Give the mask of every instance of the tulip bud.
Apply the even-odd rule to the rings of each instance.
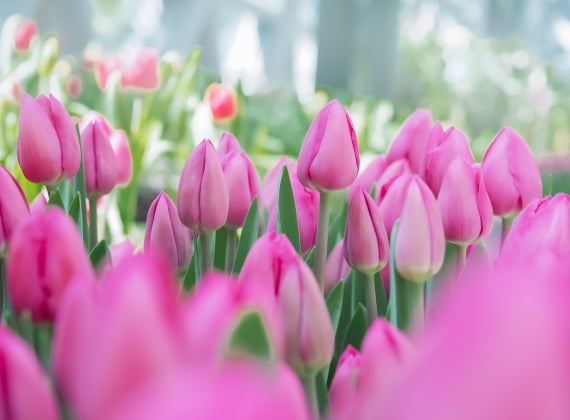
[[[156,250],[164,256],[171,264],[172,268],[178,268],[186,266],[191,256],[192,252],[191,231],[181,223],[175,206],[171,199],[164,192],[160,192],[156,198],[151,204],[147,214],[145,235],[144,242],[145,251]]]
[[[318,113],[308,130],[300,150],[298,159],[297,174],[300,180],[304,185],[321,190],[336,190],[343,189],[351,185],[358,175],[360,160],[356,133],[349,115],[338,100],[332,100]]]
[[[374,201],[366,191],[360,188],[360,191],[352,196],[349,203],[344,240],[344,252],[345,258],[348,263],[353,269],[366,273],[375,273],[384,267],[388,260],[389,254],[389,247],[387,235],[380,210]]]
[[[34,353],[23,340],[4,325],[0,325],[0,366],[0,418],[7,420],[31,420],[36,419],[55,420],[60,419],[54,395],[51,389],[49,381],[38,362]]]
[[[20,186],[14,177],[0,164],[0,191],[3,191],[0,195],[0,248],[5,243],[9,242],[12,234],[20,223],[26,218],[30,211],[24,194]]]
[[[205,231],[216,230],[223,226],[227,222],[229,207],[229,194],[221,164],[214,148],[210,140],[203,140],[192,152],[184,165],[179,184],[177,203],[179,216],[183,224],[193,229]]]
[[[388,165],[380,176],[375,185],[376,191],[377,202],[381,203],[392,185],[401,175],[406,174],[412,174],[407,160],[401,159],[393,162]]]
[[[431,190],[416,174],[411,179],[407,188],[399,227],[396,239],[395,260],[397,270],[402,276],[411,281],[420,282],[424,281],[439,271],[442,267],[445,250],[445,238],[442,217],[435,198]]]
[[[7,257],[7,280],[10,299],[16,313],[20,314],[25,311],[30,311],[32,318],[35,322],[52,321],[58,309],[60,301],[70,281],[78,275],[93,276],[91,266],[83,245],[82,239],[73,221],[60,209],[56,207],[49,207],[46,211],[32,212],[13,234]]]
[[[132,156],[128,140],[124,131],[122,130],[113,130],[109,137],[110,144],[114,152],[117,165],[117,185],[128,185],[132,177]]]
[[[348,194],[349,199],[353,194],[358,192],[362,188],[367,192],[371,194],[371,189],[376,183],[384,172],[388,164],[384,156],[378,156],[372,161],[362,173],[360,173],[356,179],[348,189]]]
[[[94,73],[95,79],[97,85],[102,91],[106,90],[110,77],[114,72],[120,72],[121,68],[121,63],[119,58],[115,55],[112,56],[100,58],[95,61],[94,69]]]
[[[217,123],[222,123],[230,121],[236,117],[238,109],[238,105],[237,96],[234,90],[228,85],[216,83],[212,83],[207,88],[205,94],[205,98],[210,107],[213,120]]]
[[[83,147],[83,157],[86,189],[87,195],[103,195],[109,193],[115,186],[117,182],[117,163],[114,152],[109,139],[109,134],[103,124],[96,120],[91,120],[81,128],[81,136]]]
[[[339,281],[346,279],[350,271],[350,267],[346,261],[344,254],[344,241],[342,240],[334,246],[327,259],[325,266],[325,293],[332,291]]]
[[[17,25],[14,33],[13,46],[15,50],[19,52],[23,52],[28,51],[30,47],[32,42],[37,35],[39,30],[36,22],[32,20],[24,20]]]
[[[243,225],[248,211],[252,202],[259,194],[259,180],[257,172],[253,163],[245,152],[231,152],[223,158],[221,163],[229,195],[229,210],[226,224],[232,228],[236,228]]]
[[[428,155],[430,151],[431,151],[439,145],[440,145],[443,139],[447,134],[438,120],[432,127],[428,135],[426,142],[426,149],[424,157],[424,160],[421,165],[421,169],[418,173],[422,179],[426,180],[426,168],[428,159]]]
[[[494,214],[503,217],[519,211],[525,207],[532,201],[542,196],[542,181],[538,167],[530,149],[522,137],[511,128],[506,127],[500,130],[486,150],[482,160],[482,170],[484,182],[493,206]]]
[[[472,243],[487,235],[491,228],[493,221],[493,213],[492,206],[483,181],[480,166],[471,164],[460,158],[455,158],[444,175],[437,199],[440,208],[447,240],[454,243],[465,244]]]
[[[220,159],[231,152],[238,152],[243,151],[238,141],[234,135],[228,132],[223,132],[220,138],[219,144],[217,150]]]
[[[361,354],[353,346],[349,345],[340,356],[333,379],[331,383],[329,392],[330,408],[330,418],[335,420],[339,419],[349,419],[354,413],[357,395],[357,383],[360,372],[361,362]]]
[[[383,218],[384,225],[386,228],[388,237],[390,237],[393,226],[396,220],[400,218],[401,216],[407,189],[410,182],[413,177],[410,172],[404,172],[394,179],[386,192],[384,197],[379,201],[379,208]]]
[[[158,49],[150,48],[143,48],[138,51],[131,62],[124,66],[122,73],[121,82],[124,87],[128,87],[140,90],[157,90],[160,84],[158,71],[159,55]]]
[[[24,175],[29,181],[36,183],[53,184],[65,179],[71,178],[77,174],[81,160],[81,153],[76,131],[69,115],[60,102],[52,94],[48,97],[41,95],[34,99],[25,92],[22,96],[20,112],[17,146],[17,152],[18,160]]]
[[[34,199],[30,204],[29,209],[33,212],[38,211],[42,211],[46,209],[48,200],[43,192],[40,192]]]
[[[82,78],[75,74],[71,74],[65,81],[65,91],[71,99],[78,99],[81,94],[83,86]]]

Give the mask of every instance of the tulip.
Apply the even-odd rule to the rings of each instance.
[[[243,151],[238,141],[234,135],[228,132],[223,132],[220,138],[219,144],[217,150],[221,160],[225,156],[231,152],[238,152]]]
[[[229,195],[229,209],[226,223],[229,227],[236,228],[243,225],[248,211],[252,202],[259,194],[259,178],[257,172],[253,163],[245,152],[231,152],[225,155],[221,163]]]
[[[236,92],[229,86],[224,84],[212,83],[207,88],[205,94],[205,99],[209,105],[213,120],[217,123],[222,123],[230,121],[236,117],[238,110],[238,102]]]
[[[411,170],[415,173],[421,173],[425,159],[428,138],[433,125],[430,110],[419,109],[410,115],[403,124],[399,132],[393,141],[388,150],[386,157],[387,162],[390,163],[400,159],[405,159],[409,164]]]
[[[357,383],[360,372],[361,362],[361,354],[353,346],[349,345],[340,356],[333,379],[331,383],[329,392],[330,408],[330,418],[334,420],[347,419],[353,414],[357,391]]]
[[[35,354],[22,339],[6,327],[1,324],[0,329],[0,370],[0,418],[8,420],[31,420],[38,419],[53,420],[60,419],[55,399],[48,380],[36,358]]]
[[[219,229],[226,223],[228,217],[229,203],[229,195],[221,164],[214,148],[210,140],[203,140],[191,153],[183,168],[179,184],[177,205],[180,218],[183,224],[193,229],[207,231]]]
[[[441,139],[440,142],[427,152],[425,172],[425,180],[428,185],[436,196],[439,192],[443,178],[449,166],[454,159],[458,157],[473,165],[474,161],[473,155],[471,151],[466,136],[460,131],[452,126]]]
[[[123,260],[134,255],[135,255],[135,246],[129,238],[127,238],[122,241],[109,245],[108,250],[108,254],[105,262],[101,264],[98,271],[100,276],[107,275],[108,272],[112,271],[114,267],[118,266],[121,262]]]
[[[349,115],[338,100],[332,100],[318,113],[308,130],[299,153],[297,172],[299,179],[305,185],[317,189],[326,191],[343,189],[351,185],[356,178],[358,173],[360,161],[356,133]]]
[[[46,210],[31,213],[13,234],[7,257],[7,279],[9,296],[14,309],[18,315],[25,311],[29,311],[34,322],[52,321],[59,307],[61,299],[70,282],[78,275],[93,276],[91,265],[84,248],[82,239],[73,221],[60,209],[56,207],[50,207]]]
[[[487,235],[493,224],[493,213],[492,206],[481,175],[481,169],[479,165],[473,165],[460,158],[456,158],[450,165],[443,178],[440,190],[437,199],[440,208],[447,240],[454,243],[463,244],[470,244]]]
[[[129,142],[124,131],[122,130],[113,130],[109,137],[110,144],[114,152],[117,165],[117,185],[128,185],[132,177],[132,157]]]
[[[144,244],[145,251],[155,250],[166,258],[174,269],[186,266],[192,254],[192,248],[191,231],[185,226],[180,221],[175,204],[172,201],[164,192],[160,192],[159,194],[151,204],[147,214]]]
[[[95,61],[94,70],[94,74],[96,83],[100,90],[105,91],[107,87],[109,80],[112,74],[116,72],[120,72],[122,64],[118,56],[114,55],[113,56],[101,58]]]
[[[87,195],[97,196],[109,193],[115,186],[117,182],[117,163],[114,152],[109,139],[109,134],[106,127],[97,120],[92,120],[82,126],[81,132],[86,189]]]
[[[38,183],[53,184],[65,179],[69,179],[76,175],[79,169],[81,160],[81,153],[78,138],[72,121],[68,113],[58,100],[52,94],[48,97],[41,95],[34,99],[25,92],[22,96],[20,112],[17,146],[17,154],[19,163],[25,177],[32,182]]]
[[[14,33],[13,46],[16,51],[21,52],[25,52],[29,50],[33,40],[38,34],[39,29],[37,23],[32,20],[24,20],[17,25]]]
[[[350,267],[346,261],[344,254],[344,241],[342,240],[334,246],[329,255],[325,267],[325,293],[330,293],[340,280],[346,279],[350,271]]]
[[[401,159],[393,162],[388,165],[383,172],[379,177],[375,185],[376,189],[376,195],[378,203],[381,203],[392,185],[401,175],[406,174],[410,174],[411,172],[409,165],[407,160]]]
[[[66,94],[72,99],[78,99],[83,89],[83,84],[82,79],[77,75],[73,74],[66,78],[64,86]]]
[[[401,217],[402,211],[404,204],[407,189],[413,177],[410,172],[405,171],[394,178],[385,193],[384,197],[379,202],[379,208],[382,215],[384,224],[386,228],[388,237],[390,237],[395,221]]]
[[[354,193],[358,192],[361,187],[368,193],[372,194],[371,189],[376,183],[384,172],[388,164],[384,156],[378,156],[372,161],[362,173],[360,173],[356,179],[348,189],[348,195],[349,199]]]
[[[42,211],[46,209],[48,200],[47,201],[46,195],[42,192],[41,192],[37,194],[37,195],[34,199],[30,204],[29,208],[31,212],[38,211]]]
[[[522,137],[511,128],[506,127],[500,130],[486,150],[482,160],[482,170],[484,182],[493,206],[494,214],[503,217],[508,216],[521,210],[534,200],[542,197],[542,183],[539,169],[530,149]]]
[[[426,149],[423,162],[421,166],[421,170],[418,172],[422,179],[426,180],[426,171],[428,156],[429,152],[436,148],[439,144],[440,145],[447,133],[443,128],[440,122],[438,120],[433,126],[428,135],[426,142]]]
[[[423,282],[441,269],[443,262],[445,250],[445,238],[442,217],[435,198],[433,194],[424,182],[417,175],[412,177],[406,191],[400,224],[396,239],[395,259],[396,267],[400,274],[408,280],[416,282]]]
[[[138,90],[157,90],[160,84],[158,71],[159,57],[159,51],[153,48],[143,48],[136,52],[132,62],[122,66],[122,71],[121,82],[124,87],[137,89]]]
[[[7,76],[4,80],[0,81],[0,99],[7,101],[14,104],[20,104],[20,100],[22,93],[22,88],[18,80],[11,76]]]
[[[361,188],[359,192],[354,194],[350,200],[348,210],[344,240],[344,251],[345,259],[352,268],[365,273],[375,273],[384,267],[388,260],[389,252],[388,237],[382,220],[382,216],[379,209],[376,204],[367,192]]]
[[[24,194],[20,186],[14,177],[0,164],[0,190],[2,193],[0,196],[0,248],[5,243],[9,242],[13,232],[26,217],[30,211]]]

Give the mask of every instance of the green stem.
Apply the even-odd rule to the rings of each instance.
[[[365,278],[366,286],[365,290],[366,294],[366,302],[368,318],[370,325],[376,319],[378,315],[377,310],[377,305],[376,294],[374,273],[366,273],[366,280]]]
[[[423,328],[424,320],[424,303],[425,287],[424,282],[415,282],[407,280],[398,275],[397,276],[397,299],[396,303],[398,312],[397,325],[401,330],[408,330],[414,320],[418,323],[418,327]]]
[[[212,268],[211,242],[211,233],[204,231],[200,232],[199,241],[200,248],[201,266],[201,273],[202,275],[208,271]]]
[[[236,253],[237,245],[237,233],[236,229],[229,228],[227,229],[226,250],[225,271],[229,273],[231,272],[234,262]]]
[[[462,272],[466,264],[467,252],[467,245],[463,244],[457,244],[456,247],[457,256],[456,259],[456,276],[459,276]]]
[[[317,232],[317,239],[315,253],[314,268],[314,272],[322,292],[324,293],[324,270],[327,256],[328,238],[328,227],[330,207],[330,194],[321,190],[320,195],[319,216]]]
[[[309,403],[313,419],[319,419],[319,409],[317,393],[316,382],[316,374],[309,374],[307,375],[301,376],[301,381],[302,381],[306,396]]]
[[[89,196],[88,200],[89,202],[89,244],[90,244],[89,248],[92,249],[97,243],[98,228],[97,223],[98,218],[97,211],[97,198],[94,196]]]

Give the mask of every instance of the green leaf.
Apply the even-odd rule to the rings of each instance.
[[[81,229],[83,240],[85,247],[88,247],[89,243],[89,233],[87,221],[87,216],[85,203],[87,198],[86,191],[85,176],[84,169],[83,158],[82,156],[79,169],[74,179],[74,183],[73,183],[75,190],[79,195],[82,204],[80,208],[81,214],[81,219],[82,227]],[[75,127],[79,142],[81,157],[83,153],[81,138],[81,134],[77,123]]]
[[[215,236],[214,253],[214,257],[213,264],[216,269],[223,271],[225,267],[226,252],[227,246],[226,247],[227,241],[228,231],[226,227],[222,227],[216,231]]]
[[[275,353],[270,341],[268,331],[261,312],[257,309],[247,309],[242,312],[233,329],[230,334],[226,347],[226,353],[230,355],[239,357],[247,355],[266,361],[271,361],[275,359]]]
[[[108,256],[109,252],[107,244],[105,240],[101,240],[93,247],[89,254],[89,257],[93,267],[96,268],[102,263],[107,256]]]
[[[376,293],[377,309],[379,316],[385,317],[387,310],[387,298],[383,280],[380,272],[375,274]]]
[[[69,209],[68,213],[78,227],[79,230],[82,234],[82,228],[83,228],[82,224],[81,215],[81,198],[78,192],[76,194],[71,203]]]
[[[357,349],[360,349],[361,344],[368,327],[367,312],[365,307],[362,303],[358,303],[354,314],[349,324],[347,329],[345,339],[342,341],[344,342],[343,349],[344,349],[349,345],[351,345]]]
[[[278,233],[282,233],[286,235],[297,252],[300,253],[300,245],[298,221],[295,203],[290,179],[287,167],[284,165],[281,176],[278,193],[277,230]]]
[[[355,280],[352,284],[353,289],[352,296],[352,305],[353,311],[356,307],[360,303],[366,306],[366,290],[367,275],[361,272],[354,270],[354,274]]]
[[[343,296],[341,308],[341,312],[338,323],[335,336],[335,353],[340,353],[343,349],[343,342],[348,326],[353,315],[352,301],[353,285],[355,280],[354,271],[351,271],[344,282],[343,291]]]
[[[326,299],[327,308],[330,316],[332,325],[336,335],[338,331],[339,322],[343,306],[344,288],[344,281],[340,281],[335,287],[328,295]],[[331,363],[324,368],[322,373],[324,376],[324,378],[328,378],[329,370],[332,363]]]
[[[182,286],[185,291],[190,291],[194,286],[196,282],[197,275],[196,274],[196,259],[197,261],[196,255],[193,255],[189,262],[182,281]]]
[[[244,225],[242,229],[232,270],[233,273],[238,273],[241,269],[249,251],[259,236],[259,211],[257,201],[257,197],[252,203],[247,214]]]
[[[48,202],[48,206],[56,206],[64,210],[65,210],[65,206],[59,190],[54,190],[50,195]]]
[[[398,291],[396,286],[397,280],[397,272],[395,262],[395,249],[397,233],[399,228],[399,220],[396,220],[393,226],[390,237],[390,249],[389,262],[390,266],[389,270],[390,274],[390,297],[389,297],[387,313],[389,322],[396,327],[398,324],[398,316],[397,305]]]
[[[326,411],[328,407],[329,400],[326,380],[327,376],[324,370],[323,370],[317,374],[315,378],[316,382],[317,400],[318,400],[319,412],[322,417]]]

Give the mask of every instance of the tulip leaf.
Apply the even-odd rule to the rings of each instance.
[[[343,349],[343,342],[348,326],[353,315],[352,301],[353,285],[355,280],[354,275],[354,271],[351,271],[344,282],[343,291],[343,297],[341,307],[341,311],[335,335],[335,353],[340,353]]]
[[[345,337],[343,341],[344,342],[343,349],[350,345],[351,345],[357,349],[359,349],[365,334],[367,330],[368,326],[367,312],[365,307],[362,303],[358,303],[357,307],[351,320],[348,326]]]
[[[257,197],[252,203],[247,214],[244,225],[242,229],[240,237],[232,270],[233,273],[238,273],[241,269],[248,253],[250,249],[258,238],[259,236],[259,211],[257,201]]]
[[[68,214],[74,221],[80,233],[83,235],[82,210],[82,203],[81,198],[79,193],[76,194],[71,203],[69,209]]]
[[[108,246],[105,240],[101,240],[92,248],[89,254],[89,257],[93,267],[96,268],[102,263],[109,254]]]
[[[182,288],[186,291],[190,291],[194,286],[196,282],[197,275],[197,271],[196,262],[198,258],[195,252],[194,252],[192,257],[189,262],[186,270],[182,279]]]
[[[344,281],[339,281],[332,291],[328,295],[326,298],[326,302],[329,313],[333,327],[333,330],[336,332],[338,328],[342,308],[344,293]]]
[[[318,406],[320,415],[322,416],[325,414],[328,407],[329,400],[328,396],[328,392],[326,378],[327,380],[326,372],[323,370],[317,374],[315,378],[316,382],[316,386]]]
[[[64,210],[65,210],[65,207],[60,191],[57,189],[50,194],[48,201],[48,206],[56,206]]]
[[[297,252],[300,253],[300,249],[299,228],[295,203],[290,178],[287,167],[284,165],[281,176],[278,193],[277,228],[277,233],[282,233],[286,235]]]
[[[214,253],[214,257],[213,264],[216,269],[223,271],[225,266],[227,244],[228,230],[225,226],[216,231],[215,236]]]
[[[258,309],[247,309],[242,312],[229,336],[226,347],[226,354],[230,356],[242,357],[245,356],[251,356],[266,361],[270,361],[274,360],[275,356],[269,337],[268,330],[261,313]]]
[[[87,222],[87,216],[85,203],[87,198],[86,190],[85,175],[83,159],[81,159],[79,170],[74,179],[74,185],[76,190],[80,196],[82,205],[80,209],[81,211],[81,215],[82,229],[81,229],[83,241],[85,246],[88,247],[89,241],[89,234]],[[81,134],[77,123],[75,127],[79,142],[80,150],[82,156],[83,152],[81,138]]]
[[[397,326],[398,324],[398,315],[396,302],[397,302],[399,292],[396,287],[397,279],[397,273],[395,263],[395,249],[397,233],[399,228],[399,219],[393,225],[390,237],[389,269],[390,275],[390,295],[388,303],[387,318],[392,325]]]
[[[381,272],[375,274],[376,293],[377,309],[379,315],[383,317],[385,316],[387,309],[387,296],[382,277]]]

